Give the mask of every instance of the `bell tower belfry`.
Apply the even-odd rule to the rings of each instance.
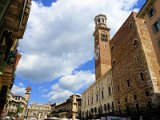
[[[27,102],[27,104],[30,98],[31,87],[27,87],[26,89],[25,96],[24,97]]]
[[[104,15],[100,14],[96,16],[94,20],[95,22],[95,30],[93,35],[94,37],[94,45],[95,59],[96,79],[97,80],[104,75],[107,71],[111,69],[111,63],[110,46],[109,42],[110,40],[110,30],[107,26],[107,17]]]

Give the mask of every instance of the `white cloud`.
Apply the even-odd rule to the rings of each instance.
[[[134,4],[136,4],[137,0],[60,0],[55,3],[52,3],[52,7],[45,7],[39,4],[34,1],[32,3],[32,8],[29,20],[27,29],[23,40],[20,40],[20,50],[25,51],[21,60],[18,67],[18,74],[22,76],[25,79],[29,80],[33,82],[37,82],[50,81],[60,76],[71,74],[71,73],[75,68],[89,60],[93,58],[93,37],[92,35],[94,31],[94,22],[93,20],[96,15],[100,13],[107,15],[108,21],[108,25],[111,29],[111,35],[113,35],[128,16],[129,15]]]
[[[23,96],[25,95],[25,89],[27,89],[21,86],[15,85],[14,84],[11,91],[14,95],[15,94]]]
[[[95,81],[95,75],[91,73],[88,71],[81,71],[79,72],[74,75],[69,75],[62,77],[59,81],[59,86],[64,89],[66,89],[72,91],[77,91],[82,88],[85,87],[87,86],[85,85],[89,85]]]
[[[51,91],[47,94],[45,94],[42,96],[48,98],[48,101],[53,102],[57,102],[66,100],[69,96],[73,94],[74,93],[68,90],[65,90],[59,87],[59,84],[56,84],[52,86]]]
[[[20,82],[19,85],[19,86],[23,87],[24,85],[24,84]]]
[[[58,83],[54,84],[51,89],[51,90],[47,95],[43,95],[43,97],[46,97],[50,100],[48,101],[55,102],[65,100],[70,97],[73,93],[78,93],[82,88],[86,88],[92,84],[95,80],[95,78],[94,74],[93,74],[88,71],[80,71],[73,75],[67,75],[61,78]]]

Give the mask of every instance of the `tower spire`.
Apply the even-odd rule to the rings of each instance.
[[[110,69],[111,69],[111,65],[110,48],[109,42],[110,40],[110,31],[109,33],[110,29],[107,26],[107,17],[105,15],[101,14],[100,14],[96,16],[94,20],[95,22],[95,30],[93,36],[94,34],[94,44],[95,60],[96,76],[96,80],[97,80],[102,76]]]

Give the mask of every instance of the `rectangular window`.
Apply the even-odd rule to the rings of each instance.
[[[127,114],[130,114],[130,109],[128,105],[126,106]]]
[[[112,108],[114,108],[114,103],[112,101]]]
[[[108,111],[110,111],[110,104],[108,102],[107,107]]]
[[[148,108],[151,109],[152,109],[152,106],[150,101],[148,101],[147,105],[148,103]]]
[[[94,111],[95,109],[95,114],[97,112],[97,108],[95,107]]]
[[[102,93],[102,99],[104,99],[104,95],[103,91],[101,91]]]
[[[156,21],[152,26],[153,32],[155,33],[159,31],[160,29],[160,20]]]
[[[101,114],[103,112],[103,108],[101,104],[100,108]]]
[[[145,91],[146,97],[149,96],[149,91]]]
[[[130,87],[130,82],[131,81],[127,80],[127,86]]]
[[[112,112],[114,112],[114,103],[112,101]]]
[[[91,113],[93,113],[93,108],[91,108]]]
[[[143,81],[144,81],[145,77],[143,72],[141,72],[140,75],[140,80]]]
[[[87,116],[87,118],[89,114],[88,113],[89,113],[87,109]]]
[[[139,111],[139,104],[136,104],[136,109],[138,113]]]
[[[98,107],[98,112],[100,115],[101,112],[100,107]]]
[[[121,116],[121,109],[119,107],[119,113]]]
[[[128,100],[129,99],[125,98],[125,102],[128,102]]]
[[[135,96],[134,94],[134,100],[138,99],[137,98],[136,94]]]
[[[108,87],[108,94],[111,95],[111,87]]]
[[[98,101],[98,94],[96,94],[96,101]]]
[[[148,16],[149,16],[150,19],[155,13],[155,11],[153,7],[149,10]]]
[[[104,106],[104,110],[108,109],[107,108],[105,103]]]
[[[117,89],[119,92],[119,86],[118,84]]]

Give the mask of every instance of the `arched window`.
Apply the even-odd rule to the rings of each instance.
[[[98,19],[98,23],[100,23],[100,19]]]
[[[102,19],[102,22],[105,23],[105,21],[106,20]]]
[[[132,21],[129,25],[129,28],[133,28],[134,25]]]
[[[133,42],[133,44],[135,47],[138,46],[139,43],[137,39],[134,39]]]
[[[115,63],[115,59],[112,60],[112,65],[116,64]]]

